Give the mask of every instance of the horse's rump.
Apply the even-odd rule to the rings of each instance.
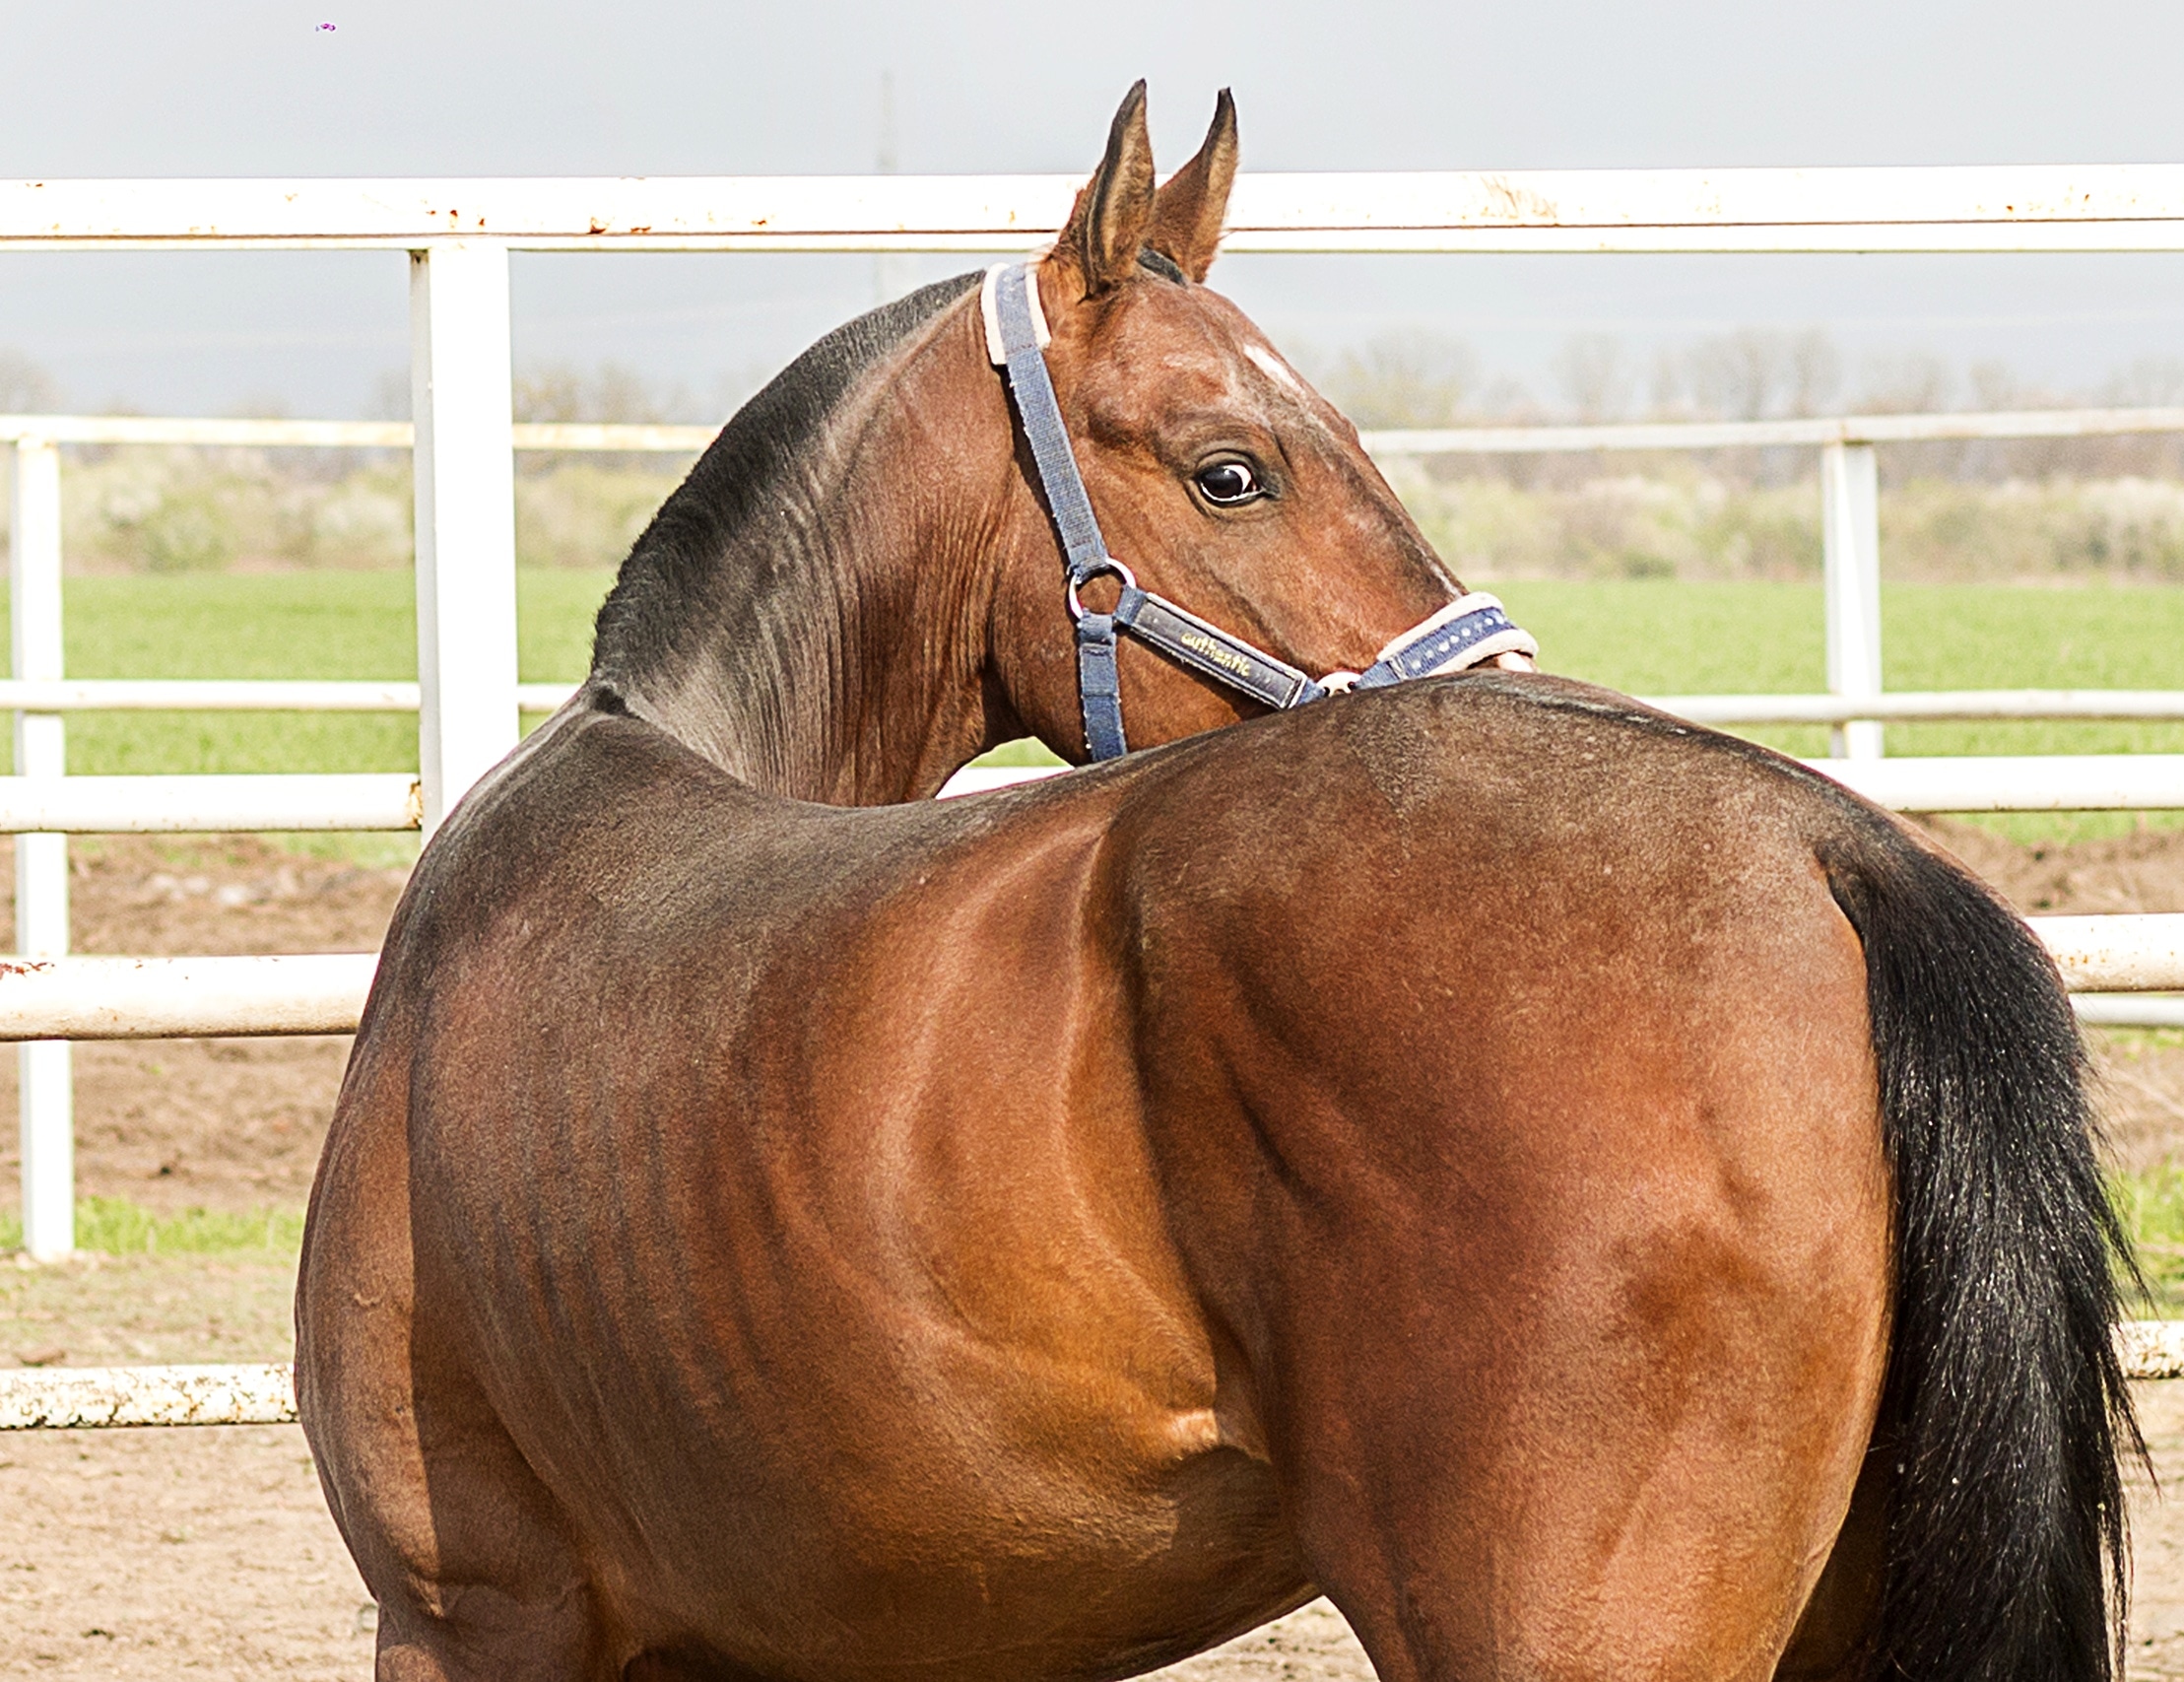
[[[1129,942],[1156,1150],[1165,1180],[1204,1196],[1178,1235],[1214,1319],[1254,1376],[1266,1439],[1321,1581],[1378,1657],[1426,1646],[1443,1675],[1566,1649],[1576,1631],[1619,1632],[1626,1673],[1706,1652],[1723,1675],[1788,1635],[1843,1515],[1875,1413],[1886,1347],[1888,1213],[1858,939],[1832,899],[1813,843],[1847,819],[1828,787],[1784,761],[1583,689],[1483,675],[1255,732],[1250,758],[1214,751],[1121,815],[1116,845],[1139,885]],[[1436,1601],[1421,1629],[1390,1623],[1388,1608]]]
[[[1143,884],[1134,953],[1158,1154],[1169,1178],[1220,1188],[1210,1220],[1181,1239],[1216,1318],[1260,1373],[1276,1460],[1300,1508],[1323,1498],[1335,1514],[1306,1533],[1372,1541],[1364,1558],[1311,1560],[1371,1648],[1434,1648],[1454,1670],[1488,1660],[1451,1630],[1374,1623],[1435,1583],[1510,1655],[1530,1615],[1566,1650],[1575,1605],[1594,1605],[1639,1674],[1647,1631],[1665,1663],[1760,1635],[1811,1613],[1784,1675],[2106,1676],[2124,1600],[2116,1444],[2134,1431],[2111,1341],[2119,1237],[2094,1165],[2082,1047],[2054,966],[1997,896],[1890,817],[1782,758],[1584,689],[1482,676],[1262,740],[1253,774],[1228,780],[1211,756],[1174,790],[1200,822],[1129,835]],[[1864,1461],[1869,1491],[1821,1594],[1806,1602]],[[1370,1584],[1352,1606],[1337,1585],[1349,1572]]]

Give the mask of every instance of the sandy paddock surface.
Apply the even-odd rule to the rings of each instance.
[[[0,1676],[361,1678],[369,1675],[371,1609],[324,1511],[299,1431],[284,1427],[0,1435]],[[165,1210],[296,1208],[304,1198],[347,1047],[337,1037],[281,1041],[179,1042],[79,1046],[78,1155],[83,1189]],[[402,875],[309,859],[246,839],[207,841],[119,839],[77,847],[75,921],[81,950],[139,954],[358,950],[376,946]],[[291,1262],[245,1252],[206,1257],[128,1256],[39,1270],[0,1265],[0,1365],[286,1358]],[[2036,852],[1955,825],[1941,827],[1950,844],[2027,911],[2184,910],[2184,835],[2164,831]],[[2132,1164],[2184,1156],[2184,1048],[2099,1040],[2113,1148]],[[1205,1682],[1367,1677],[1370,1670],[1339,1616],[1322,1602],[1164,1674]],[[2184,1679],[2184,1504],[2159,1504],[2141,1486],[2135,1505],[2137,1575],[2133,1675]],[[2184,1382],[2140,1386],[2146,1425],[2165,1484],[2184,1484]],[[0,1075],[0,1197],[13,1203],[16,1162],[12,1081]]]
[[[363,1679],[370,1674],[373,1611],[324,1509],[300,1432],[295,1426],[21,1434],[0,1446],[0,1675],[152,1682],[197,1673],[232,1678]],[[1371,1669],[1339,1614],[1323,1600],[1159,1675],[1195,1682],[1367,1682]],[[2138,1565],[2130,1674],[2142,1678],[2184,1678],[2184,1505],[2153,1501],[2141,1481],[2135,1491],[2134,1527]],[[2184,1381],[2138,1386],[2146,1425],[2168,1482],[2184,1477]]]

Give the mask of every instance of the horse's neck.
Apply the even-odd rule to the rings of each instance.
[[[789,796],[837,804],[880,804],[927,795],[991,737],[983,679],[995,563],[994,523],[960,516],[1006,493],[1007,442],[997,439],[990,462],[921,460],[923,426],[961,378],[946,352],[930,351],[843,411],[810,448],[808,464],[766,508],[695,569],[663,569],[660,587],[676,596],[675,650],[626,687],[630,707],[752,785]]]
[[[793,797],[841,804],[879,804],[926,794],[984,744],[980,676],[984,651],[961,633],[985,624],[968,588],[977,572],[947,555],[915,554],[907,545],[871,548],[872,530],[854,516],[835,523],[821,509],[795,534],[780,533],[763,549],[742,547],[723,558],[723,573],[749,587],[714,596],[701,654],[670,678],[639,687],[631,707],[751,785]],[[809,586],[814,572],[826,575],[825,588]]]

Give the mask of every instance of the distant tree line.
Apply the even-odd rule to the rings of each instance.
[[[2083,406],[2184,406],[2184,359],[2144,357],[2082,391],[2059,391],[2026,383],[2001,363],[1979,363],[1960,372],[1940,357],[1917,351],[1866,358],[1853,373],[1835,340],[1822,329],[1742,328],[1641,356],[1613,334],[1587,333],[1567,337],[1550,362],[1548,397],[1504,375],[1489,375],[1477,349],[1465,340],[1423,329],[1391,331],[1332,352],[1301,348],[1297,364],[1359,427],[1367,430],[1638,420],[1752,420],[1846,413],[1907,413]],[[2135,437],[2009,440],[1889,446],[1883,471],[1897,483],[1931,477],[1970,481],[2147,478],[2184,479],[2184,435]],[[520,421],[720,424],[763,378],[756,370],[718,380],[704,395],[683,383],[655,381],[626,365],[538,362],[519,369],[512,398]],[[1434,478],[1489,476],[1523,485],[1567,485],[1609,474],[1697,469],[1735,484],[1783,484],[1813,471],[1810,450],[1739,450],[1679,457],[1687,466],[1629,456],[1445,457],[1430,464]],[[0,345],[0,412],[55,412],[67,399],[49,372],[19,351]],[[361,465],[350,451],[288,452],[282,470],[299,480],[338,481]],[[408,417],[408,372],[391,369],[379,379],[370,408],[383,419]],[[558,473],[577,460],[529,452],[520,461],[527,477]],[[658,464],[635,457],[590,460],[595,468],[639,471]],[[281,413],[277,403],[256,400],[243,406],[252,414]]]
[[[1871,357],[1850,379],[1840,348],[1825,331],[1743,328],[1659,352],[1646,364],[1612,334],[1579,334],[1566,339],[1550,364],[1556,401],[1546,401],[1507,377],[1486,378],[1476,350],[1463,340],[1421,330],[1395,331],[1341,351],[1298,359],[1327,394],[1363,430],[1631,421],[1758,420],[1837,414],[1880,414],[2058,408],[2184,406],[2184,359],[2143,357],[2086,391],[2063,392],[2026,383],[2001,363],[1976,363],[1961,376],[1943,359],[1921,351]],[[2055,478],[2184,477],[2184,436],[2152,435],[2135,437],[1999,440],[1889,446],[1883,471],[1898,481],[1933,477],[1977,481]],[[1433,463],[1435,476],[1490,476],[1527,484],[1572,484],[1609,472],[1658,470],[1661,462],[1624,456],[1447,457]],[[1701,457],[1705,470],[1738,483],[1777,483],[1812,472],[1810,450],[1724,450]]]

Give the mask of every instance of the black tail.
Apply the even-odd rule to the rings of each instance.
[[[1865,944],[1872,1036],[1896,1200],[1896,1294],[1890,1360],[1874,1446],[1894,1474],[1875,1676],[1953,1682],[2105,1682],[2120,1672],[2127,1581],[2119,1447],[2143,1452],[2111,1331],[2118,1311],[2117,1266],[2128,1250],[2095,1163],[2085,1051],[2055,967],[2024,925],[1975,879],[1863,810],[1846,834],[1817,848],[1836,900]]]

